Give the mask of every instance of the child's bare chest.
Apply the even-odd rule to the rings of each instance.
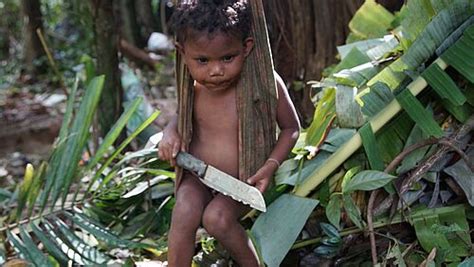
[[[238,121],[237,108],[235,94],[228,95],[225,97],[214,97],[196,92],[193,107],[193,134],[190,146],[190,153],[225,172],[237,177],[238,175]]]
[[[211,96],[199,92],[195,97],[193,113],[194,123],[194,129],[203,133],[217,135],[225,137],[225,135],[229,135],[233,136],[238,133],[238,118],[236,101],[235,96],[235,92],[221,97]]]

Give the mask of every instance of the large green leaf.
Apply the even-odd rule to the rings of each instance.
[[[362,171],[358,173],[353,177],[347,183],[343,188],[343,193],[349,193],[358,190],[371,191],[380,188],[384,186],[391,181],[397,178],[396,176],[390,175],[381,171],[368,170],[366,171]]]
[[[472,52],[472,48],[474,45],[474,26],[470,26],[464,33],[463,37],[459,40],[446,51],[441,56],[448,64],[452,66],[472,83],[474,83],[474,73],[472,70],[474,67],[474,56]]]
[[[421,74],[423,78],[425,78],[430,86],[437,92],[440,97],[445,98],[453,104],[458,106],[463,104],[466,102],[466,98],[453,80],[436,64],[432,64]]]
[[[258,217],[251,230],[252,235],[261,254],[267,266],[272,267],[280,266],[283,259],[293,244],[309,216],[318,203],[317,200],[298,197],[288,194],[284,194],[268,206],[267,212],[262,214]]]
[[[370,38],[381,37],[385,35],[387,31],[391,26],[392,21],[394,20],[394,16],[382,6],[374,1],[376,0],[367,0],[358,10],[354,15],[352,19],[349,24],[349,27],[353,33],[362,38],[368,39]]]
[[[469,233],[469,225],[466,219],[464,207],[461,205],[448,207],[437,209],[425,209],[416,213],[411,216],[418,240],[425,251],[431,251],[435,246],[440,253],[445,253],[447,261],[459,261],[459,257],[468,256],[471,246],[471,239]]]
[[[73,118],[73,112],[75,104],[77,90],[79,85],[79,80],[77,77],[74,85],[69,93],[69,96],[59,135],[55,142],[51,157],[49,160],[46,176],[47,177],[44,188],[42,192],[40,200],[41,204],[41,213],[44,209],[45,208],[54,184],[55,184],[57,178],[57,174],[61,160],[64,154],[67,136],[69,135],[70,125]]]
[[[425,133],[431,136],[438,137],[443,136],[443,132],[441,128],[434,119],[431,113],[427,111],[412,93],[408,90],[404,90],[399,94],[396,97],[398,101],[403,108],[407,113],[417,124]]]
[[[56,158],[57,162],[51,164],[51,167],[58,168],[50,170],[54,177],[48,177],[48,179],[54,179],[54,184],[52,190],[52,201],[54,204],[62,192],[64,202],[70,186],[74,178],[80,158],[85,147],[89,133],[89,128],[92,122],[93,117],[100,98],[105,78],[104,76],[100,76],[93,79],[88,85],[80,105],[79,110],[72,123],[71,129],[68,137],[65,141],[64,150],[60,151],[60,155]],[[43,203],[44,206],[47,199],[47,191]]]

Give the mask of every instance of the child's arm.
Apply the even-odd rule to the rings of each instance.
[[[278,91],[277,116],[277,122],[281,131],[274,149],[265,163],[257,172],[254,176],[250,177],[247,182],[254,185],[262,192],[266,190],[274,174],[280,165],[287,157],[289,153],[295,144],[299,136],[300,126],[296,111],[290,98],[286,87],[281,77],[275,73]]]
[[[184,151],[184,142],[182,142],[181,137],[178,132],[177,127],[177,115],[174,115],[168,124],[163,131],[163,137],[158,146],[158,155],[161,160],[169,161],[172,166],[176,165],[175,159],[179,151]]]

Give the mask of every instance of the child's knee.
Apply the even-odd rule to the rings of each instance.
[[[206,210],[203,215],[203,225],[207,232],[212,236],[217,237],[221,235],[226,233],[234,224],[238,223],[233,216],[227,212],[220,210]]]
[[[173,209],[172,218],[172,224],[181,228],[198,228],[200,224],[202,213],[202,209],[197,208],[193,203],[182,201],[177,201]]]

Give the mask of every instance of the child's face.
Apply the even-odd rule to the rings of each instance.
[[[198,83],[202,85],[209,90],[216,92],[225,90],[236,84],[240,76],[245,59],[250,52],[253,46],[253,38],[248,38],[243,41],[237,37],[222,33],[216,33],[211,37],[206,33],[195,33],[189,36],[183,44],[177,44],[177,48],[181,53],[193,79]]]

